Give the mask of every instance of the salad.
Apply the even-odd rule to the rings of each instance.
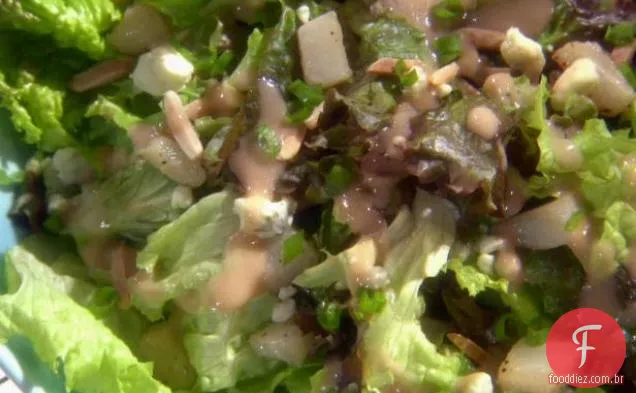
[[[215,392],[239,393],[574,392],[574,387],[549,383],[545,344],[548,330],[561,315],[579,307],[595,307],[613,316],[624,330],[627,343],[623,385],[598,387],[597,392],[636,390],[636,74],[634,70],[636,4],[628,0],[325,0],[0,0],[0,105],[13,121],[15,136],[31,147],[32,157],[21,172],[0,171],[0,184],[18,189],[11,217],[30,234],[6,255],[0,282],[0,344],[27,337],[40,360],[64,381],[67,391],[86,393]]]

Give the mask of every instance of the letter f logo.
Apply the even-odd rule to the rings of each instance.
[[[580,345],[576,350],[582,352],[581,358],[581,362],[578,368],[580,368],[585,364],[586,360],[587,351],[597,349],[594,347],[587,345],[587,338],[589,330],[601,330],[603,326],[599,324],[597,325],[586,325],[582,326],[574,331],[572,335],[572,339],[575,344]],[[577,335],[582,332],[582,343],[577,339]]]

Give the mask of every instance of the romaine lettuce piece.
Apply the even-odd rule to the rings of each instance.
[[[147,236],[162,226],[173,221],[184,210],[179,206],[172,206],[173,194],[179,186],[164,176],[156,169],[149,164],[138,161],[117,172],[107,179],[91,188],[87,188],[75,200],[77,208],[73,212],[68,225],[70,231],[78,242],[82,243],[90,238],[111,236],[117,234],[139,243],[143,244]]]
[[[482,272],[474,265],[457,261],[453,261],[449,266],[449,270],[453,271],[460,288],[466,290],[471,297],[475,297],[486,291],[491,290],[498,294],[504,303],[511,308],[521,321],[528,325],[532,324],[541,317],[540,311],[535,303],[527,294],[520,291],[513,291],[509,289],[509,282],[502,278],[494,278]]]
[[[137,265],[140,270],[152,275],[151,280],[143,285],[136,285],[137,281],[133,280],[133,304],[152,319],[160,319],[164,303],[190,290],[195,289],[221,271],[225,247],[229,237],[239,230],[239,217],[233,212],[234,195],[228,191],[223,191],[208,196],[191,207],[182,216],[166,225],[148,237],[147,246],[138,254]],[[154,288],[149,291],[148,286]]]
[[[298,368],[286,367],[279,371],[275,371],[263,376],[239,382],[235,387],[229,389],[229,393],[272,393],[282,388],[291,393],[319,393],[319,390],[312,390],[311,378],[319,369],[321,365],[313,364],[308,364]]]
[[[431,61],[431,52],[428,50],[424,33],[416,28],[411,26],[404,20],[396,18],[388,18],[384,17],[362,26],[360,34],[362,40],[360,48],[360,54],[363,60],[369,62],[373,61],[379,58],[386,57],[402,59],[418,59],[429,62]]]
[[[389,124],[392,111],[396,105],[395,98],[383,87],[382,83],[377,81],[365,84],[359,87],[342,99],[360,127],[367,131],[378,131]]]
[[[106,51],[107,46],[102,34],[110,28],[120,17],[120,13],[113,1],[109,0],[76,0],[71,2],[64,0],[8,0],[0,2],[0,29],[16,29],[39,35],[52,35],[55,39],[59,46],[66,48],[76,48],[81,50],[96,59],[103,57]]]
[[[228,81],[232,86],[241,91],[246,91],[253,86],[257,76],[257,73],[262,56],[264,47],[264,34],[258,29],[254,29],[247,40],[247,51],[239,64],[234,70],[230,76]]]
[[[114,288],[107,286],[102,288],[91,282],[85,265],[77,254],[73,243],[62,238],[58,238],[46,235],[31,235],[22,241],[20,245],[12,250],[8,256],[13,258],[13,262],[6,263],[4,267],[5,282],[0,284],[0,288],[4,288],[9,292],[17,291],[26,277],[38,280],[42,284],[58,291],[70,297],[77,303],[87,309],[132,349],[133,353],[137,353],[139,340],[148,323],[141,315],[134,310],[123,310],[118,308],[119,296]]]
[[[393,293],[383,311],[371,319],[362,339],[363,384],[365,388],[376,392],[394,384],[409,387],[440,392],[451,391],[457,377],[467,369],[467,364],[459,354],[439,349],[426,336],[422,330],[419,319],[424,310],[424,301],[418,294],[420,286],[425,278],[435,276],[446,263],[450,247],[455,238],[456,208],[449,202],[420,190],[416,197],[412,214],[396,224],[402,228],[393,227],[388,236],[396,241],[389,254],[385,266],[391,280],[389,286]],[[403,230],[404,226],[412,228],[410,232]]]
[[[421,389],[425,391],[450,392],[457,378],[468,369],[466,362],[459,354],[444,350],[440,351],[424,334],[420,325],[419,318],[425,307],[418,293],[421,280],[410,280],[398,290],[393,301],[387,305],[381,313],[370,321],[369,326],[363,337],[363,383],[366,388],[376,392],[394,384]]]
[[[108,98],[100,95],[87,109],[85,117],[92,117],[99,116],[111,121],[120,128],[124,130],[128,130],[132,126],[140,122],[142,119],[134,114],[129,112]]]
[[[37,83],[31,74],[23,70],[18,86],[11,86],[3,77],[3,71],[0,67],[0,106],[8,110],[15,129],[24,134],[24,140],[30,144],[36,144],[45,151],[50,151],[70,145],[73,140],[62,123],[62,118],[64,114],[63,104],[65,95],[64,90]],[[0,47],[0,57],[2,52]]]
[[[211,310],[196,316],[186,329],[190,332],[185,334],[184,341],[191,363],[197,371],[199,377],[197,386],[204,391],[215,391],[235,387],[239,381],[248,381],[281,370],[281,363],[277,361],[260,357],[252,348],[249,342],[249,336],[270,323],[272,311],[277,299],[270,295],[266,295],[253,300],[241,309],[228,314],[215,310]],[[249,388],[250,383],[238,384],[237,391]]]
[[[60,276],[42,262],[28,248],[39,247],[37,254],[55,258],[57,253],[55,245],[47,251],[51,243],[44,243],[40,240],[29,239],[26,246],[19,246],[7,254],[5,264],[8,274],[9,293],[0,296],[0,342],[5,343],[10,337],[23,336],[29,338],[39,358],[54,371],[63,370],[63,375],[68,391],[80,391],[88,393],[111,393],[171,392],[152,377],[152,366],[138,361],[125,343],[115,336],[111,330],[93,314],[89,309],[100,296],[92,285],[73,278]]]
[[[161,12],[170,17],[175,26],[180,27],[188,27],[200,22],[203,16],[202,9],[211,0],[143,0],[140,2],[152,5],[161,11]]]
[[[154,376],[168,386],[174,389],[189,389],[193,388],[196,380],[196,372],[190,363],[183,341],[183,333],[179,323],[181,318],[177,315],[167,321],[161,322],[150,327],[142,336],[139,341],[139,357],[144,360],[153,362],[154,370]]]
[[[294,59],[292,51],[292,39],[294,38],[296,30],[296,12],[291,8],[283,5],[280,21],[269,34],[264,46],[262,59],[259,66],[259,77],[263,77],[284,86],[291,82],[292,70],[294,63]]]
[[[598,118],[588,119],[580,132],[565,142],[571,143],[570,152],[576,159],[559,160],[557,153],[563,155],[564,146],[560,146],[565,140],[555,134],[548,121],[545,103],[548,97],[547,82],[544,77],[537,89],[532,103],[522,114],[522,130],[526,136],[536,139],[540,154],[537,170],[540,174],[532,177],[529,183],[529,193],[534,196],[545,197],[554,194],[560,184],[567,184],[580,192],[586,204],[585,210],[578,213],[581,219],[588,217],[601,221],[603,230],[599,238],[595,239],[589,259],[583,261],[587,273],[595,277],[601,277],[612,273],[619,263],[627,257],[629,240],[634,236],[632,225],[634,213],[628,203],[634,199],[630,177],[634,167],[631,156],[636,149],[636,141],[627,129],[610,131],[604,121]],[[602,257],[601,249],[609,245],[615,249],[615,258],[609,261]]]
[[[0,107],[8,110],[15,130],[23,134],[24,142],[37,145],[41,150],[52,151],[70,145],[74,140],[73,134],[83,118],[84,104],[78,96],[67,91],[66,82],[71,75],[87,65],[87,59],[79,52],[68,50],[57,50],[52,41],[46,38],[35,37],[21,32],[4,32],[0,30]],[[54,62],[49,61],[53,56],[57,60]]]

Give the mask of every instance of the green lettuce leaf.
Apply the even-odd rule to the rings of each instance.
[[[400,19],[382,18],[362,26],[360,32],[360,36],[362,41],[360,47],[360,55],[365,61],[370,62],[382,57],[388,57],[404,59],[418,59],[426,61],[431,61],[431,54],[427,47],[426,41],[424,33],[408,24],[406,21]]]
[[[131,142],[128,136],[127,131],[130,127],[142,121],[140,117],[130,112],[114,101],[104,96],[100,95],[87,109],[85,115],[88,120],[88,124],[87,128],[80,136],[82,145],[90,147],[100,145],[123,146],[128,147],[132,150]]]
[[[147,236],[162,226],[173,221],[183,210],[179,207],[173,206],[172,201],[173,194],[179,186],[150,165],[140,160],[117,172],[90,190],[86,190],[76,198],[77,208],[73,213],[69,226],[69,230],[80,243],[89,238],[109,236],[118,234],[142,245]]]
[[[85,265],[75,251],[75,247],[71,241],[46,235],[31,235],[22,241],[20,245],[12,250],[11,254],[17,263],[5,263],[5,287],[10,292],[17,291],[25,277],[34,279],[70,297],[77,303],[87,309],[98,319],[129,346],[136,354],[141,335],[147,326],[147,321],[139,314],[133,310],[123,310],[118,307],[119,296],[113,287],[100,287],[91,282]]]
[[[314,364],[308,364],[298,368],[286,367],[279,371],[272,372],[267,375],[239,382],[235,387],[229,389],[229,393],[273,393],[279,389],[284,389],[290,393],[313,393],[311,379],[320,369],[320,365]]]
[[[348,253],[344,251],[334,256],[330,255],[324,261],[317,265],[304,270],[301,274],[294,279],[294,284],[306,288],[326,288],[336,284],[346,284],[346,278],[345,267],[348,262]]]
[[[450,392],[455,381],[465,370],[465,362],[460,355],[444,350],[440,351],[423,333],[419,320],[424,308],[423,300],[418,295],[421,280],[411,280],[396,293],[395,297],[380,314],[372,319],[363,337],[363,348],[364,352],[362,378],[364,386],[371,391],[379,391],[394,384],[438,392]]]
[[[143,335],[139,340],[139,354],[140,358],[146,361],[152,361],[154,366],[154,375],[157,379],[173,389],[189,389],[193,388],[196,380],[196,372],[190,363],[188,356],[183,343],[183,331],[179,325],[180,319],[177,312],[168,320],[151,326]]]
[[[377,131],[389,124],[392,111],[397,104],[395,99],[384,87],[381,82],[371,82],[363,85],[357,88],[342,99],[360,127],[367,131]]]
[[[65,85],[72,74],[86,66],[88,60],[78,52],[70,50],[56,50],[52,42],[45,38],[40,39],[20,32],[4,32],[0,31],[0,107],[7,109],[15,129],[22,134],[25,142],[37,145],[41,150],[52,151],[74,143],[74,135],[83,117],[84,105],[82,98],[68,91]],[[56,61],[50,62],[53,57]]]
[[[80,391],[88,393],[112,393],[170,392],[170,390],[152,378],[152,367],[137,360],[126,344],[114,335],[112,331],[89,310],[98,294],[91,285],[72,278],[57,275],[26,248],[19,246],[7,254],[5,264],[7,270],[9,293],[0,296],[0,342],[5,343],[14,336],[24,336],[30,339],[39,358],[53,371],[63,370],[63,375],[68,391]],[[51,257],[56,251],[46,251]],[[79,304],[84,303],[89,309]]]
[[[554,136],[547,118],[546,101],[548,97],[547,82],[544,77],[535,93],[532,103],[522,114],[522,131],[529,139],[536,138],[540,154],[537,169],[539,173],[530,179],[528,190],[530,195],[542,198],[553,195],[560,185],[566,184],[578,191],[583,198],[585,208],[580,212],[581,218],[588,218],[599,222],[603,232],[593,241],[590,259],[583,261],[589,275],[600,278],[611,274],[621,261],[626,258],[629,241],[634,235],[632,227],[634,213],[629,204],[633,199],[633,194],[630,177],[634,167],[627,158],[636,150],[636,139],[631,137],[629,129],[609,131],[605,121],[597,118],[588,119],[581,130],[570,139],[581,159],[574,166],[570,163],[559,163],[555,150],[564,148],[555,145],[559,139]],[[608,262],[601,251],[608,246],[612,246],[616,253],[615,258]]]
[[[411,213],[393,221],[388,235],[393,238],[393,243],[385,264],[393,288],[399,288],[410,280],[422,280],[429,277],[434,277],[444,268],[455,234],[455,222],[458,216],[457,208],[450,202],[423,191],[418,190]]]
[[[256,79],[260,61],[262,57],[264,46],[264,34],[258,29],[254,29],[248,38],[247,43],[247,51],[237,67],[234,70],[228,79],[229,84],[242,91],[248,90],[254,83]]]
[[[426,117],[421,128],[413,142],[413,148],[420,152],[423,160],[441,161],[448,174],[448,181],[451,187],[456,189],[460,192],[470,192],[481,187],[489,198],[499,169],[499,161],[497,151],[492,145],[473,133],[467,132],[463,125],[465,117],[456,115],[449,117],[447,111],[463,113],[470,107],[462,100],[459,104],[436,112],[430,112]]]
[[[60,47],[80,49],[93,58],[98,59],[105,55],[107,48],[103,35],[120,17],[120,13],[112,0],[76,0],[72,1],[58,0],[5,0],[0,3],[0,29],[13,29],[25,31],[37,35],[52,35]]]
[[[531,325],[541,317],[540,310],[532,298],[522,291],[513,291],[509,289],[509,282],[502,278],[495,278],[482,272],[475,266],[469,263],[465,263],[455,260],[449,264],[449,269],[453,272],[456,280],[461,288],[467,291],[470,296],[475,297],[487,291],[493,291],[500,296],[503,302],[527,325]]]
[[[205,15],[202,13],[202,9],[206,4],[210,3],[210,0],[142,0],[141,3],[149,4],[155,7],[166,15],[170,17],[175,26],[180,27],[188,27],[200,22]]]
[[[207,196],[191,207],[177,219],[164,226],[148,237],[147,245],[137,256],[137,267],[143,271],[154,274],[150,285],[155,289],[152,294],[140,287],[133,291],[133,304],[153,320],[160,319],[164,303],[191,289],[195,289],[221,271],[225,247],[229,237],[239,229],[239,220],[233,209],[234,196],[231,192],[225,191]]]
[[[422,330],[419,319],[424,310],[424,302],[418,291],[425,278],[435,276],[447,261],[448,254],[455,237],[455,222],[458,211],[449,202],[422,191],[418,191],[412,213],[403,213],[391,226],[389,237],[394,244],[387,258],[385,266],[391,280],[390,287],[394,294],[388,297],[389,302],[382,312],[371,319],[362,341],[363,359],[362,380],[366,389],[378,391],[395,384],[412,388],[434,390],[440,392],[450,392],[458,376],[466,370],[466,363],[459,354],[438,348],[426,336]]]
[[[184,342],[191,362],[198,374],[198,387],[204,391],[214,391],[235,387],[238,391],[255,389],[256,384],[247,383],[239,384],[239,381],[249,381],[280,370],[281,362],[260,357],[252,348],[248,340],[251,334],[255,333],[271,322],[271,314],[277,299],[269,294],[250,301],[245,307],[231,313],[225,313],[215,310],[211,310],[197,316],[190,323],[184,338]],[[267,381],[260,381],[258,385],[267,384]]]
[[[24,178],[24,171],[12,171],[10,172],[0,167],[0,186],[9,186],[21,183]]]
[[[541,314],[554,321],[567,312],[578,306],[578,297],[586,281],[586,277],[583,268],[571,251],[566,246],[557,249],[546,251],[527,251],[522,254],[522,258],[524,265],[524,280],[526,293],[534,299],[541,309]]]
[[[102,117],[111,121],[117,126],[123,130],[125,130],[138,123],[143,119],[123,108],[119,105],[108,98],[100,95],[87,109],[85,116],[88,117],[95,117],[97,116]]]
[[[290,83],[294,64],[294,59],[292,49],[292,39],[294,38],[296,30],[296,12],[291,8],[283,5],[280,21],[268,34],[263,51],[263,56],[259,68],[258,76],[274,81],[283,86],[285,86]]]

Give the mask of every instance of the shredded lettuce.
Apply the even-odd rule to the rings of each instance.
[[[152,320],[161,319],[164,303],[191,289],[195,289],[221,271],[225,247],[230,236],[239,229],[239,219],[233,210],[234,197],[232,193],[224,191],[206,197],[191,207],[177,219],[165,225],[149,236],[146,247],[142,249],[137,258],[137,265],[140,270],[150,273],[154,272],[152,286],[156,289],[151,293],[133,285],[133,304]]]
[[[113,1],[109,0],[77,0],[73,1],[57,0],[7,0],[0,2],[0,29],[16,29],[39,35],[52,35],[60,47],[66,48],[76,48],[83,51],[93,58],[98,59],[106,55],[107,47],[103,34],[120,18],[120,13]]]
[[[111,330],[90,311],[101,297],[92,285],[73,278],[58,275],[25,246],[18,246],[6,255],[5,266],[7,272],[9,293],[0,296],[0,342],[5,342],[15,336],[26,336],[32,343],[39,358],[55,372],[61,370],[68,391],[80,391],[90,393],[122,393],[159,392],[170,393],[169,389],[152,378],[152,365],[139,362],[125,343],[115,336]],[[54,256],[56,247],[50,243],[42,247],[50,258]]]

